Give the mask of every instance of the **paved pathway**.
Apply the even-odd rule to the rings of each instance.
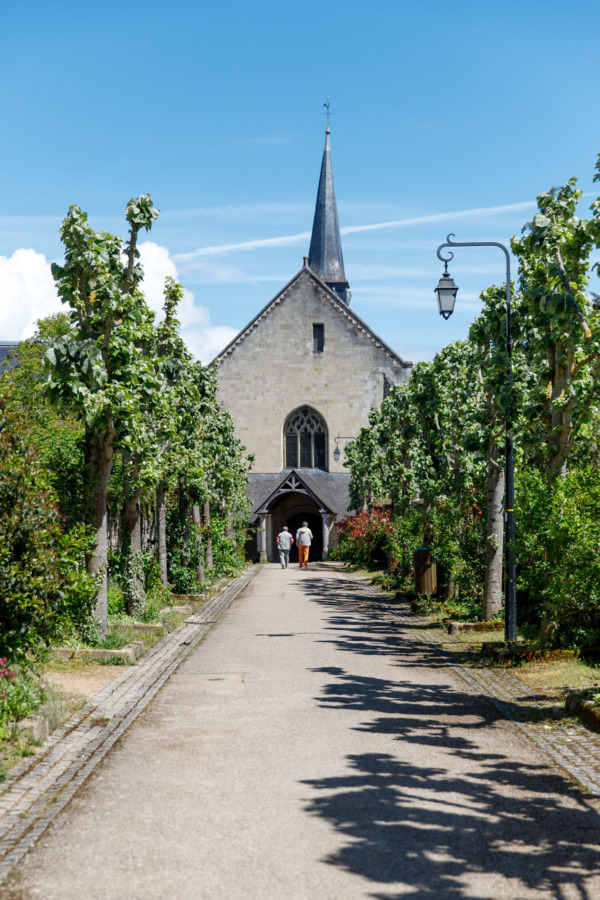
[[[481,684],[466,681],[437,648],[413,638],[411,620],[394,622],[356,579],[332,565],[305,571],[264,567],[141,713],[19,865],[0,896],[13,900],[124,897],[210,898],[232,900],[328,898],[558,898],[565,900],[600,897],[600,821],[598,801],[588,797],[522,728],[480,695]]]

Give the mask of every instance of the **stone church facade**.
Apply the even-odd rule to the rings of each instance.
[[[344,467],[344,445],[368,423],[369,410],[380,405],[391,385],[408,380],[412,364],[402,359],[351,310],[349,286],[345,276],[333,180],[328,128],[321,172],[310,249],[302,267],[292,280],[272,299],[218,356],[219,399],[232,416],[237,436],[256,458],[248,489],[252,504],[252,523],[257,526],[256,544],[249,552],[263,561],[277,559],[275,538],[285,523],[292,532],[306,519],[315,537],[310,559],[325,559],[336,542],[335,522],[349,513],[349,473]],[[339,462],[333,458],[337,445],[340,451]]]

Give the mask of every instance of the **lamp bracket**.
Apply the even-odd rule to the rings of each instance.
[[[453,246],[453,241],[452,243],[451,238],[456,236],[452,233],[447,236],[446,242],[440,245],[437,250],[437,255],[440,260],[445,263],[445,274],[447,274],[448,263],[454,258],[454,253],[450,251],[447,257],[443,256],[440,251],[446,247]]]

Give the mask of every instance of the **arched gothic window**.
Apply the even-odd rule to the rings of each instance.
[[[314,468],[327,470],[327,427],[322,417],[314,410],[308,407],[301,407],[289,415],[284,426],[285,452],[285,468]]]

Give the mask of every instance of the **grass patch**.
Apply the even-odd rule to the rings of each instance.
[[[586,693],[586,699],[596,699],[600,703],[600,664],[579,659],[558,659],[540,662],[522,662],[517,665],[513,664],[508,668],[511,674],[541,697],[551,701],[563,701],[570,691],[582,691]],[[503,632],[461,632],[457,637],[459,643],[453,640],[442,641],[441,647],[459,662],[477,668],[491,666],[505,668],[502,664],[481,660],[480,656],[482,643],[504,642]],[[518,637],[518,642],[523,643],[523,637]]]
[[[123,649],[134,638],[130,636],[129,630],[125,627],[123,628],[116,628],[110,631],[109,634],[96,645],[98,649],[115,650]]]
[[[591,664],[579,659],[574,660],[560,660],[538,663],[527,663],[515,669],[511,667],[511,671],[518,679],[538,693],[554,698],[564,699],[569,691],[581,691],[588,695],[585,699],[594,699],[600,703],[600,666],[596,664]]]
[[[21,761],[24,757],[28,757],[34,754],[42,742],[33,737],[30,733],[23,730],[14,722],[9,726],[0,728],[0,784],[8,779],[11,769]]]

